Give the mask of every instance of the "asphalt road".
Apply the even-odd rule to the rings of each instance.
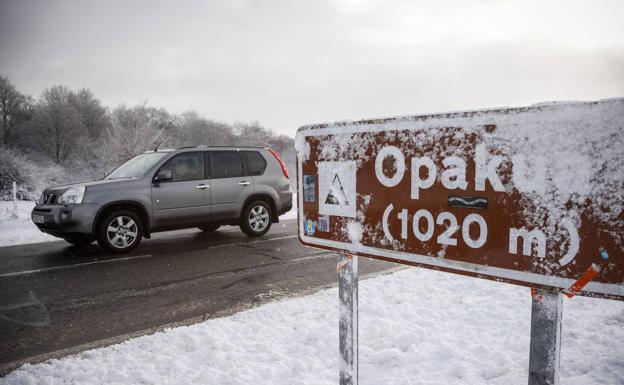
[[[24,362],[33,362],[119,341],[134,335],[149,333],[168,325],[191,323],[231,313],[275,299],[311,292],[337,283],[336,268],[338,255],[302,246],[296,236],[296,220],[285,220],[273,226],[263,238],[248,238],[235,227],[225,227],[213,233],[204,233],[198,230],[187,230],[156,234],[133,252],[125,255],[109,255],[99,249],[96,244],[79,250],[62,241],[0,248],[0,374]],[[395,265],[381,261],[361,260],[359,270],[361,275],[392,269]]]

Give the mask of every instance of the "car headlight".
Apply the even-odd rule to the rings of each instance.
[[[64,192],[57,200],[57,203],[62,204],[78,204],[82,203],[86,189],[86,186],[77,186],[75,187],[71,187]]]

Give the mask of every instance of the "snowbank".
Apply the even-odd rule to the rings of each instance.
[[[13,202],[4,201],[0,201],[0,247],[5,246],[33,243],[50,241],[59,239],[41,232],[35,225],[30,218],[30,214],[36,202],[24,201],[18,201],[17,218],[13,217]]]
[[[360,282],[360,384],[526,384],[529,348],[530,297],[528,289],[509,285],[420,269],[412,268]],[[0,384],[131,384],[337,384],[338,342],[337,289],[329,289],[310,296],[273,303],[231,316],[138,338],[119,344],[36,365],[26,365],[0,380]],[[565,302],[562,350],[561,385],[620,384],[624,383],[624,302],[576,297]]]

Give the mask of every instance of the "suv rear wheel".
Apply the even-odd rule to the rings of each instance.
[[[271,226],[271,220],[272,216],[271,209],[268,204],[263,201],[254,201],[245,208],[241,220],[240,229],[246,234],[250,236],[261,236],[268,232]]]
[[[101,248],[113,253],[125,253],[137,248],[141,241],[143,230],[141,220],[133,211],[126,210],[115,211],[108,215],[100,224],[97,241]]]

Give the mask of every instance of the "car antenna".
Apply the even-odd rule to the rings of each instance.
[[[161,144],[162,144],[163,140],[162,140],[159,142],[158,143],[154,149],[153,152],[156,152]]]

